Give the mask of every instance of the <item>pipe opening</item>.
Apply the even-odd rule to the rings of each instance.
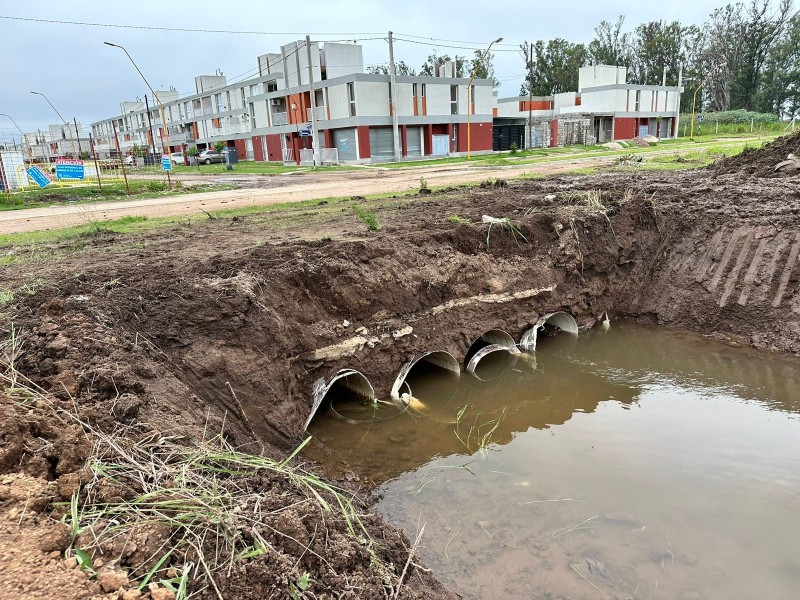
[[[464,361],[464,368],[468,366],[472,358],[481,350],[490,345],[495,345],[507,348],[511,351],[516,351],[516,345],[512,336],[503,330],[497,329],[493,329],[484,333],[472,343],[466,354]]]
[[[519,354],[516,348],[510,348],[496,344],[491,344],[476,352],[467,365],[467,371],[481,381],[490,381],[500,377],[516,366]]]
[[[537,342],[543,339],[555,337],[562,333],[577,337],[578,333],[578,325],[574,318],[566,312],[556,312],[542,316],[533,327],[524,332],[522,336],[519,344],[522,349],[527,352],[536,352]]]
[[[312,420],[319,415],[328,412],[343,420],[356,423],[362,421],[372,420],[375,403],[375,395],[374,390],[368,379],[360,372],[350,369],[344,369],[339,371],[327,380],[321,379],[314,383],[312,410],[303,429],[307,429]]]
[[[407,405],[412,401],[424,402],[426,398],[435,399],[448,398],[454,394],[457,388],[460,377],[460,366],[454,357],[446,351],[432,351],[410,361],[401,368],[391,390],[391,398],[396,403]]]

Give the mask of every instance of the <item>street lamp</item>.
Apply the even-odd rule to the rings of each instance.
[[[19,132],[21,136],[21,141],[24,146],[28,146],[27,141],[25,135],[16,122],[10,115],[4,113],[0,113],[0,115],[8,118],[14,125]],[[30,154],[30,150],[28,150],[28,154]]]
[[[472,71],[467,90],[467,160],[471,160],[471,130],[472,94],[472,84],[475,78],[476,67]],[[481,55],[478,64],[483,64],[491,48],[494,44],[502,42],[503,37],[499,37],[491,43]]]
[[[43,97],[60,118],[63,123],[69,131],[69,126],[68,124],[61,114],[50,101],[45,94],[34,91],[29,92],[31,93]],[[75,138],[70,137],[73,150],[73,153],[76,158],[80,158],[80,154],[77,149],[75,143]],[[77,125],[75,131],[75,137],[78,137]]]
[[[693,96],[692,109],[692,113],[690,129],[690,140],[694,141],[693,140],[693,136],[695,120],[695,116],[696,98],[698,93],[708,80],[717,70],[727,66],[727,61],[718,65],[716,65],[710,70],[708,74],[701,82],[697,87],[694,92]]]
[[[125,47],[105,41],[104,44],[112,47],[121,49],[126,55],[137,71],[147,86],[158,105],[161,117],[161,124],[162,148],[163,154],[168,156],[171,151],[169,137],[169,132],[165,116],[164,107],[160,99],[146,78]],[[171,187],[170,171],[166,170],[168,186]]]

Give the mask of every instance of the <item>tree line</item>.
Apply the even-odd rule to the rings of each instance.
[[[651,21],[626,31],[624,15],[614,22],[602,21],[594,30],[595,36],[588,44],[574,43],[561,38],[522,43],[527,74],[519,95],[547,96],[556,93],[578,90],[578,68],[592,64],[608,64],[628,67],[628,83],[651,85],[661,85],[666,70],[666,85],[676,86],[681,68],[685,90],[681,106],[690,107],[694,90],[703,85],[697,99],[701,109],[715,111],[742,109],[793,117],[800,114],[800,12],[793,11],[792,0],[751,0],[747,4],[739,2],[716,9],[702,25],[687,25],[677,21]]]

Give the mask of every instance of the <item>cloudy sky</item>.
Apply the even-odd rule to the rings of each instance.
[[[195,74],[213,74],[218,68],[232,81],[254,75],[257,56],[310,33],[315,40],[363,40],[365,61],[368,65],[388,62],[388,48],[383,38],[389,29],[405,41],[395,43],[395,57],[418,69],[430,53],[472,54],[471,50],[447,46],[477,47],[501,36],[505,39],[495,54],[495,74],[502,82],[501,97],[517,94],[525,66],[517,47],[522,41],[559,37],[588,43],[595,27],[602,19],[612,20],[624,13],[627,29],[647,20],[678,19],[685,23],[700,23],[725,0],[677,0],[653,3],[577,0],[568,3],[496,0],[492,2],[415,0],[388,1],[306,0],[297,3],[249,0],[137,0],[106,2],[79,0],[38,0],[34,2],[0,0],[0,17],[174,28],[260,32],[247,34],[185,32],[47,23],[0,18],[0,34],[4,57],[0,62],[0,113],[9,113],[25,131],[44,127],[59,120],[43,98],[29,94],[33,91],[44,92],[67,120],[76,117],[86,125],[119,112],[119,101],[143,96],[147,89],[122,51],[103,45],[103,40],[125,45],[155,89],[174,87],[184,96],[193,92]],[[0,138],[18,134],[8,119],[0,116]]]

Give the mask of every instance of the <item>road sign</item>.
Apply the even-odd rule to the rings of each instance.
[[[56,178],[59,180],[65,179],[76,180],[85,180],[85,169],[83,160],[60,159],[56,159]]]
[[[172,164],[169,155],[162,155],[161,161],[162,165],[162,169],[165,171],[171,171],[172,169]]]
[[[42,170],[39,166],[32,166],[27,169],[28,176],[38,184],[40,188],[44,188],[52,182],[52,180],[49,175]]]
[[[313,135],[312,128],[312,124],[309,123],[307,126],[302,129],[299,130],[299,136],[302,137],[310,137]]]

